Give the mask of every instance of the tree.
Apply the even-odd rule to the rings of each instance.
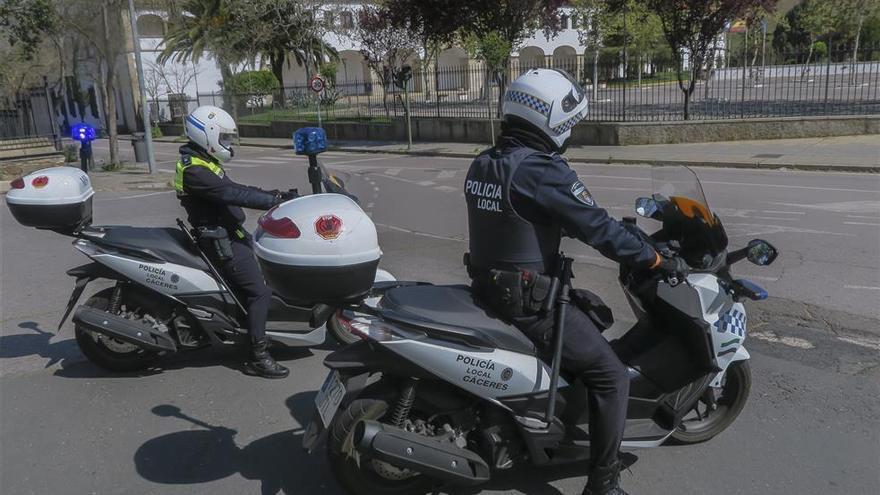
[[[834,30],[833,20],[833,12],[835,8],[829,0],[807,0],[789,12],[788,21],[794,29],[803,33],[808,41],[808,54],[804,62],[801,77],[806,77],[818,39]]]
[[[876,0],[840,0],[836,3],[838,7],[835,11],[836,22],[835,23],[840,32],[849,36],[852,40],[852,46],[853,52],[852,59],[853,63],[858,62],[858,53],[862,32],[866,22],[872,19],[880,18],[880,1]],[[855,76],[856,71],[854,69],[851,73],[851,77]]]
[[[58,18],[50,0],[4,0],[0,5],[0,36],[5,37],[10,46],[19,48],[18,56],[30,61],[47,35],[53,33],[58,27]]]
[[[476,44],[487,46],[496,44],[493,40],[484,38],[490,37],[503,40],[510,50],[518,46],[527,38],[540,29],[548,39],[559,32],[561,28],[560,8],[568,2],[564,0],[487,0],[465,2],[458,13],[461,20],[461,34],[476,40]],[[501,108],[509,74],[508,69],[509,52],[500,70],[499,85],[498,108]]]
[[[97,87],[103,110],[105,130],[109,138],[110,165],[119,165],[116,95],[118,65],[124,53],[127,33],[123,31],[128,21],[127,1],[121,0],[62,0],[56,6],[56,14],[60,22],[59,27],[75,39],[76,43],[88,46],[94,54],[93,60],[99,81]]]
[[[457,33],[462,26],[461,13],[466,4],[465,0],[435,0],[431,1],[417,0],[387,0],[386,4],[391,22],[394,26],[404,29],[416,36],[420,43],[423,56],[423,62],[420,67],[427,98],[430,98],[428,67],[431,61],[435,60],[441,48],[452,43]]]
[[[232,79],[236,65],[246,58],[239,41],[248,35],[230,23],[230,16],[226,0],[182,0],[179,10],[172,10],[173,15],[170,20],[170,27],[161,44],[162,50],[157,60],[161,65],[170,60],[176,62],[198,62],[208,52],[213,54],[221,74],[223,91],[228,95],[232,103],[229,109],[234,117],[237,117],[237,105],[231,96],[232,90],[225,84]]]
[[[690,102],[700,73],[703,69],[711,47],[717,38],[723,31],[728,22],[742,17],[746,12],[758,7],[768,11],[773,10],[777,0],[648,0],[648,5],[659,17],[667,41],[672,51],[675,63],[678,85],[684,95],[683,116],[686,121],[690,118]],[[684,57],[686,53],[688,60],[688,66],[685,72]]]
[[[302,0],[227,0],[228,20],[229,28],[236,32],[246,33],[247,35],[231,41],[238,45],[238,51],[267,56],[275,78],[283,85],[283,70],[286,63],[289,67],[291,59],[300,66],[305,66],[308,78],[310,74],[310,67],[316,67],[326,59],[334,60],[338,58],[336,50],[323,39],[326,27],[318,20],[313,7]]]
[[[370,5],[366,5],[358,11],[358,22],[349,35],[361,46],[361,52],[367,64],[377,75],[383,90],[383,106],[387,117],[389,113],[387,102],[387,95],[393,88],[393,83],[406,61],[416,53],[418,46],[418,40],[414,38],[410,32],[403,28],[394,25],[391,21],[392,16],[386,7],[378,7]]]

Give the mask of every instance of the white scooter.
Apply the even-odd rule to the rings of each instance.
[[[542,352],[516,328],[499,319],[472,297],[469,287],[418,285],[388,289],[375,307],[360,306],[347,311],[345,324],[365,339],[329,355],[324,364],[331,370],[315,401],[315,412],[304,437],[304,446],[313,451],[326,436],[328,462],[338,481],[351,493],[364,495],[436,493],[438,485],[478,485],[521,465],[543,466],[588,461],[590,434],[585,388],[578,377],[560,373],[565,312],[569,303],[571,259],[560,255],[547,300],[555,306],[554,338],[552,347]],[[692,268],[685,278],[663,277],[652,271],[621,268],[619,280],[639,321],[611,346],[629,369],[630,397],[622,448],[655,447],[669,440],[687,444],[709,440],[731,426],[748,399],[751,380],[748,351],[742,346],[748,334],[745,299],[766,299],[767,292],[749,281],[732,277],[731,265],[746,258],[757,265],[770,265],[778,253],[768,242],[755,239],[744,248],[728,253],[726,235],[719,218],[711,213],[695,173],[684,167],[654,168],[654,196],[636,201],[637,214],[662,221],[662,228],[650,236],[636,226],[635,218],[625,219],[626,227],[665,254],[681,256]]]
[[[148,367],[159,355],[214,345],[235,345],[247,341],[247,331],[241,328],[246,312],[214,265],[200,249],[194,231],[178,220],[178,228],[148,228],[124,226],[91,226],[93,192],[88,175],[75,168],[63,167],[40,170],[12,182],[6,201],[14,217],[25,226],[51,230],[76,238],[72,246],[93,261],[66,272],[77,280],[59,328],[69,316],[89,282],[102,279],[115,281],[114,287],[100,291],[74,311],[76,341],[85,356],[100,367],[116,371],[132,371]],[[389,273],[377,268],[381,254],[374,224],[339,180],[318,164],[316,155],[326,150],[326,138],[322,129],[304,128],[294,134],[296,153],[309,156],[309,178],[314,194],[293,199],[270,210],[261,217],[255,235],[255,251],[273,294],[266,334],[271,340],[292,346],[314,346],[324,343],[327,323],[341,305],[363,301],[375,285],[395,280]],[[341,333],[345,330],[337,324],[330,327]],[[341,340],[351,339],[349,335],[338,335]]]

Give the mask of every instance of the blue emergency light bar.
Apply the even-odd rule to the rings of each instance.
[[[301,128],[295,131],[293,136],[294,148],[297,155],[315,155],[326,151],[327,147],[326,133],[322,128],[308,127],[306,128]]]
[[[90,142],[96,139],[96,132],[95,128],[85,123],[81,123],[79,124],[75,124],[71,129],[71,138],[77,141],[84,142]]]

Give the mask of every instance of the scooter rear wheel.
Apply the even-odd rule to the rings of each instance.
[[[692,444],[704,442],[716,436],[730,426],[742,411],[748,399],[751,385],[751,375],[748,361],[736,361],[729,366],[722,381],[721,389],[715,389],[716,405],[715,409],[711,409],[704,398],[700,398],[695,406],[695,410],[686,415],[681,424],[670,437],[670,442],[677,444]]]
[[[106,370],[120,372],[127,372],[143,370],[151,365],[158,356],[155,352],[145,350],[132,345],[103,336],[98,336],[79,326],[75,326],[75,335],[77,343],[81,351],[92,363]],[[113,292],[112,287],[96,293],[84,303],[85,306],[104,311],[110,307],[110,299]]]

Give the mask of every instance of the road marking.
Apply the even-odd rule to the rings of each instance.
[[[444,171],[440,171],[436,177],[437,180],[450,179],[455,177],[457,171],[453,170],[442,170]]]
[[[294,158],[290,157],[261,157],[257,158],[249,158],[244,161],[251,163],[267,163],[269,164],[291,162],[294,161]]]
[[[721,181],[702,181],[703,184],[726,185],[757,187],[786,188],[793,189],[827,191],[850,192],[862,192],[867,193],[880,194],[880,191],[873,190],[838,188],[804,186],[784,185],[770,184],[748,183]],[[807,206],[805,205],[788,204],[792,206]],[[776,203],[779,204],[787,204],[785,203]]]
[[[415,231],[408,229],[392,225],[379,223],[377,221],[374,225],[396,231],[407,233],[419,236],[442,240],[445,240],[459,242],[465,242],[465,239],[421,232]]]
[[[114,198],[98,198],[98,200],[103,201],[107,201],[120,200],[140,198],[158,195],[170,193],[175,191],[169,190],[164,191],[148,193],[120,197]]]
[[[787,206],[792,206],[812,210],[819,210],[825,212],[829,212],[849,214],[866,213],[872,213],[877,210],[880,216],[880,201],[867,200],[867,201],[834,202],[830,203],[814,203],[808,204],[786,203],[776,202],[771,204]]]
[[[389,168],[384,171],[383,174],[389,176],[396,176],[403,170],[400,168]]]
[[[868,216],[864,215],[855,215],[847,214],[846,217],[851,218],[867,219],[871,219],[873,220],[878,219],[879,216],[880,218],[880,215],[872,215]]]
[[[436,183],[432,181],[427,180],[425,181],[416,182],[417,185],[422,186],[432,186],[436,184]]]
[[[800,215],[804,215],[807,213],[803,212],[799,212],[781,211],[766,210],[762,210],[763,213],[772,214],[783,214]]]
[[[396,159],[401,158],[398,156],[394,156],[392,157],[376,157],[351,160],[336,162],[329,162],[325,164],[328,167],[332,167],[337,165],[341,165],[357,163],[363,162],[378,161],[384,161]]]
[[[849,225],[854,225],[873,226],[880,226],[880,223],[859,222],[843,222],[844,224]]]
[[[433,189],[446,193],[456,192],[459,191],[459,188],[450,186],[440,185],[442,186],[437,186]]]
[[[630,180],[641,181],[652,181],[652,178],[637,177],[625,176],[609,176],[605,175],[583,174],[578,174],[579,177],[593,178],[610,179]]]
[[[843,287],[847,289],[860,290],[880,290],[880,287],[870,286],[850,285],[846,285]]]
[[[880,350],[880,339],[873,338],[862,338],[845,336],[836,337],[838,340],[863,347],[869,348],[871,349]]]
[[[776,282],[780,279],[777,277],[764,276],[744,274],[744,276],[740,278],[745,278],[750,280],[752,279],[770,282]]]
[[[802,349],[811,349],[815,347],[815,345],[809,341],[800,338],[785,336],[780,337],[773,332],[751,332],[749,335],[754,338],[773,343],[778,343],[792,347]]]
[[[799,219],[795,218],[790,218],[772,217],[757,216],[753,216],[748,218],[759,219],[773,220],[782,221],[796,221]]]

